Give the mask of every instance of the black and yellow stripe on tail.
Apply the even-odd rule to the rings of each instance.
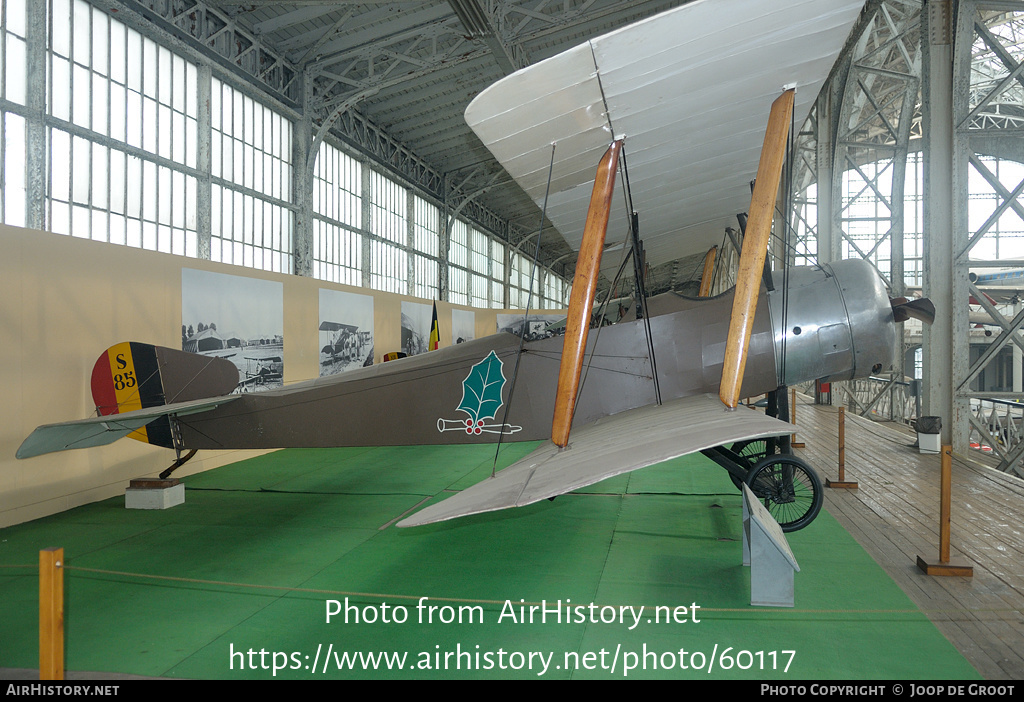
[[[91,387],[94,401],[99,415],[110,415],[177,402],[229,394],[238,384],[238,371],[230,361],[137,342],[122,342],[109,348],[97,359],[92,372]],[[131,438],[161,447],[173,448],[170,420],[164,415],[128,435]]]

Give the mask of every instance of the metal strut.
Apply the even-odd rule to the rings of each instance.
[[[171,431],[171,436],[176,456],[176,460],[169,467],[159,474],[160,479],[166,479],[178,468],[185,464],[197,453],[197,449],[191,449],[182,458],[183,444],[179,423],[176,415],[170,415],[167,417]]]

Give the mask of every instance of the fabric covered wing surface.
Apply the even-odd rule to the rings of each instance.
[[[574,250],[579,247],[595,166],[611,140],[623,136],[634,200],[649,261],[655,265],[703,251],[720,241],[725,226],[736,226],[735,214],[746,211],[750,200],[749,181],[755,176],[770,103],[789,85],[798,88],[794,113],[798,128],[812,106],[862,7],[862,0],[697,0],[603,36],[513,74],[482,92],[467,108],[466,121],[520,186],[539,204],[543,201],[552,142],[557,145],[548,216]]]
[[[793,425],[742,407],[734,411],[727,411],[718,399],[709,394],[683,398],[660,406],[649,406],[606,417],[574,430],[569,450],[561,451],[549,441],[529,455],[491,478],[427,508],[398,523],[400,527],[416,526],[473,514],[526,505],[596,483],[604,479],[704,449],[742,440],[784,435],[792,432]]]

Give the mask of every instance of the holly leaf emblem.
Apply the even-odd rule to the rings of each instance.
[[[493,419],[503,403],[501,395],[505,380],[502,370],[503,364],[493,350],[482,361],[474,365],[463,382],[463,398],[457,409],[466,412],[472,420],[473,424],[477,424],[481,419]]]

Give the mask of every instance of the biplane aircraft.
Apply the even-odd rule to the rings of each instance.
[[[898,318],[919,314],[917,302],[892,303],[872,266],[859,260],[789,271],[787,284],[761,294],[767,246],[790,126],[805,118],[860,13],[862,0],[698,0],[594,40],[513,74],[480,94],[465,113],[472,128],[524,190],[543,206],[550,173],[549,219],[579,254],[565,335],[528,342],[505,332],[424,354],[255,394],[228,394],[237,382],[231,362],[140,344],[120,344],[101,355],[92,377],[99,417],[39,427],[17,451],[22,458],[57,450],[105,444],[127,435],[180,451],[200,449],[485,443],[549,439],[530,455],[487,480],[404,519],[402,527],[535,502],[680,455],[704,451],[777,509],[784,528],[799,528],[815,517],[822,498],[812,469],[795,456],[771,455],[749,462],[743,457],[745,442],[791,434],[793,425],[738,405],[739,397],[756,396],[799,381],[861,377],[889,366],[898,345]],[[649,299],[643,318],[589,330],[602,250],[630,236],[621,226],[608,227],[612,200],[621,202],[627,193],[639,215],[648,259],[653,265],[706,249],[741,212],[749,212],[736,287],[724,295],[696,300],[671,293]],[[514,395],[510,395],[512,368],[519,364]]]
[[[372,358],[368,358],[368,351],[372,348],[371,335],[367,332],[360,332],[359,326],[330,321],[322,321],[318,331],[325,332],[329,335],[329,342],[321,348],[321,366],[345,365],[356,362],[365,362],[372,365]]]

